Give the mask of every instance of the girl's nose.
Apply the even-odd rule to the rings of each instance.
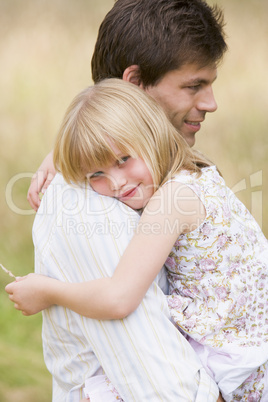
[[[124,173],[118,169],[118,171],[111,176],[110,180],[110,184],[112,191],[118,191],[122,189],[127,183],[127,179]]]

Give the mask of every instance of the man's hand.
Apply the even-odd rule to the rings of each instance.
[[[51,306],[49,298],[49,291],[53,283],[58,280],[41,275],[32,273],[27,275],[27,276],[16,278],[16,281],[9,284],[4,288],[9,295],[9,299],[14,302],[14,306],[17,310],[21,310],[23,315],[27,316],[35,314]]]
[[[56,173],[53,163],[53,150],[45,158],[35,174],[33,176],[27,195],[27,199],[31,206],[36,212],[39,207],[41,201],[39,194],[40,192],[44,193],[54,177]]]
[[[221,395],[220,393],[219,396],[217,400],[217,402],[224,402],[224,400]]]

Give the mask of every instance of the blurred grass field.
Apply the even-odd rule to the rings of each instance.
[[[1,159],[0,182],[0,262],[17,275],[23,275],[33,270],[33,253],[31,230],[34,217],[26,200],[30,177],[53,146],[55,136],[65,110],[73,97],[82,89],[91,83],[90,61],[99,25],[105,14],[113,6],[114,0],[54,0],[49,2],[45,0],[0,0],[0,57],[1,63],[0,86],[0,137],[1,141],[0,154]],[[196,146],[218,164],[229,186],[234,189],[262,226],[264,233],[268,236],[268,144],[266,131],[268,124],[268,82],[267,78],[268,52],[268,4],[266,0],[214,0],[225,9],[229,50],[219,71],[219,76],[215,84],[215,94],[219,107],[218,111],[207,118],[198,137]],[[51,400],[51,378],[44,365],[41,342],[41,315],[26,318],[16,311],[8,300],[4,288],[10,278],[0,271],[0,401],[47,402]]]

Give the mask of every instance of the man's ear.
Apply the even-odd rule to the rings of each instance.
[[[140,69],[138,65],[132,65],[128,67],[124,71],[122,79],[125,81],[127,81],[143,88],[143,86],[140,77]]]

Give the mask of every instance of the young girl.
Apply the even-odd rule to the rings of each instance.
[[[112,277],[84,283],[71,284],[32,274],[16,284],[12,291],[16,307],[26,314],[33,314],[53,304],[65,306],[85,316],[100,319],[120,319],[134,311],[142,300],[148,288],[161,268],[165,263],[170,286],[169,304],[173,321],[185,335],[198,354],[207,370],[215,379],[226,401],[244,400],[251,401],[267,400],[268,321],[266,317],[268,309],[268,274],[267,270],[268,252],[267,241],[254,219],[226,185],[216,168],[201,155],[190,149],[168,120],[161,108],[138,87],[120,80],[112,79],[103,81],[78,95],[67,111],[57,139],[54,155],[55,165],[67,182],[78,184],[86,179],[94,190],[101,194],[116,198],[132,208],[141,211],[141,218],[135,234],[119,263]]]

